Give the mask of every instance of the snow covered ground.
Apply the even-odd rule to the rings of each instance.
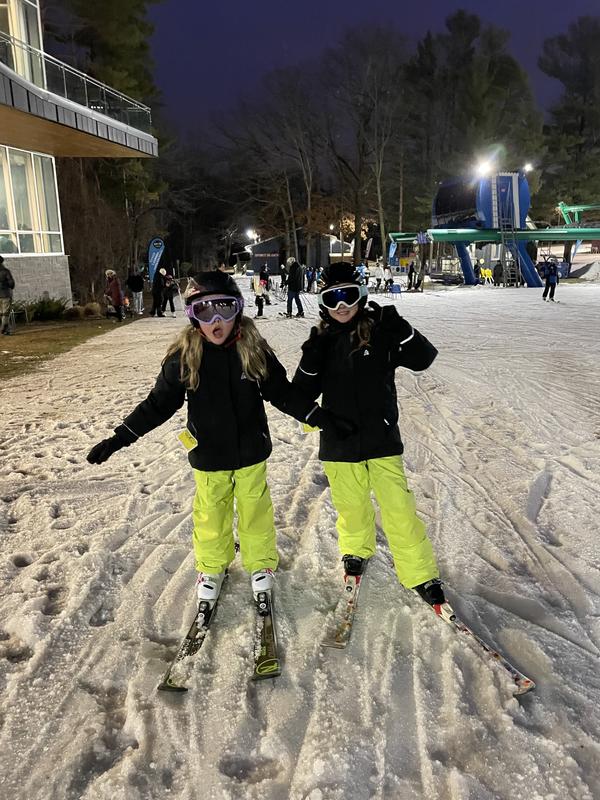
[[[317,457],[317,437],[301,435],[298,424],[269,407],[274,450],[269,467],[281,556],[278,584],[279,634],[285,657],[284,674],[276,680],[249,684],[254,620],[247,578],[234,563],[215,627],[200,652],[187,696],[158,694],[155,689],[191,619],[194,573],[190,542],[193,477],[176,434],[183,426],[183,414],[100,467],[88,466],[84,455],[148,392],[170,339],[183,320],[144,319],[94,339],[25,376],[0,386],[0,698],[0,797],[15,800],[140,800],[166,798],[302,800],[598,800],[600,796],[600,551],[598,525],[600,506],[600,286],[560,284],[557,305],[543,304],[538,289],[455,288],[402,297],[396,304],[438,347],[441,355],[425,375],[397,372],[407,469],[456,611],[538,684],[535,692],[515,699],[505,674],[397,584],[383,539],[365,582],[352,640],[347,651],[321,651],[318,639],[339,591],[340,571],[329,492]],[[312,296],[306,320],[284,320],[272,306],[260,327],[291,373],[296,366],[301,342],[318,316]]]

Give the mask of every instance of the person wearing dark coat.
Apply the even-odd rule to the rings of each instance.
[[[169,304],[171,315],[173,318],[176,316],[174,302],[174,298],[178,293],[178,285],[171,274],[166,274],[165,279],[165,283],[163,291],[162,308],[163,316],[166,310],[167,304]]]
[[[153,300],[150,312],[150,316],[164,317],[164,314],[162,310],[163,294],[165,286],[166,270],[162,268],[155,271],[155,272],[152,284],[152,296]]]
[[[286,263],[288,270],[287,287],[288,291],[287,300],[287,316],[292,317],[292,302],[295,301],[297,309],[296,317],[304,317],[304,313],[300,297],[300,293],[302,289],[303,277],[303,273],[302,268],[295,258],[288,258]]]
[[[559,276],[558,265],[554,262],[550,261],[543,264],[541,271],[541,277],[545,279],[545,285],[543,295],[543,301],[555,302],[554,297],[556,287],[559,281]]]
[[[434,554],[423,523],[416,513],[414,495],[409,491],[402,462],[403,444],[398,423],[398,404],[394,376],[398,366],[419,372],[428,368],[437,356],[436,348],[391,306],[381,307],[372,301],[367,307],[367,287],[361,285],[352,265],[343,263],[332,264],[318,300],[323,321],[319,328],[313,328],[309,338],[302,346],[303,355],[292,381],[314,400],[322,394],[322,409],[316,409],[308,415],[307,423],[320,427],[321,412],[329,412],[349,423],[353,432],[341,437],[336,429],[322,427],[319,454],[330,485],[332,500],[338,514],[339,548],[345,562],[360,574],[366,561],[375,553],[376,530],[370,492],[375,494],[381,512],[382,526],[389,543],[399,581],[407,588],[414,588],[426,602],[436,606],[446,603]]]
[[[9,326],[9,320],[15,282],[12,273],[4,264],[4,259],[0,255],[0,303],[1,333],[4,335],[12,335]]]
[[[503,267],[501,261],[497,261],[493,269],[493,286],[500,286],[503,278]]]
[[[408,281],[407,290],[411,290],[413,287],[415,276],[415,268],[414,261],[411,261],[409,266],[408,273]]]
[[[121,448],[129,446],[171,418],[187,402],[187,429],[180,438],[187,450],[196,485],[193,509],[193,544],[198,575],[197,588],[199,601],[215,602],[227,568],[235,556],[233,529],[234,498],[242,564],[252,575],[252,587],[270,588],[278,561],[272,504],[266,479],[266,462],[272,448],[264,401],[268,401],[283,412],[303,422],[317,406],[312,399],[288,381],[285,370],[252,321],[243,316],[244,303],[239,287],[228,274],[216,270],[202,273],[190,281],[183,296],[190,325],[181,331],[166,355],[152,392],[114,429],[114,435],[97,443],[86,457],[91,464],[102,464]],[[334,417],[324,412],[325,426],[338,424]]]
[[[144,278],[137,267],[133,267],[129,272],[126,284],[127,289],[130,291],[133,301],[133,314],[142,315],[143,311],[143,300]]]

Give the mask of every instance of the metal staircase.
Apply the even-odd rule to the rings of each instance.
[[[492,214],[493,226],[498,229],[500,236],[500,257],[503,273],[503,282],[506,287],[510,285],[519,286],[522,281],[520,257],[515,236],[515,220],[519,216],[514,204],[515,191],[508,191],[510,185],[508,179],[513,183],[517,173],[497,173],[491,180]],[[499,188],[499,179],[503,179],[502,184]],[[508,254],[512,255],[512,260],[507,259]]]

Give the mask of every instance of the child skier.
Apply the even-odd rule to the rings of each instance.
[[[271,590],[278,561],[272,505],[266,479],[266,461],[272,450],[263,399],[303,422],[311,408],[327,427],[337,428],[341,437],[352,428],[320,409],[297,388],[291,385],[282,366],[251,320],[242,316],[243,300],[238,286],[228,274],[217,270],[200,274],[196,280],[191,280],[184,295],[185,309],[191,325],[181,332],[166,354],[160,374],[152,391],[115,430],[114,435],[94,446],[86,458],[90,463],[101,464],[120,448],[128,446],[167,420],[188,400],[187,442],[196,485],[193,507],[193,543],[196,563],[198,601],[215,602],[219,594],[226,569],[234,559],[233,517],[235,497],[238,517],[238,533],[243,567],[252,575],[251,585],[254,595]]]
[[[322,428],[319,453],[330,485],[332,500],[338,514],[337,525],[340,551],[347,575],[360,575],[375,550],[375,516],[370,496],[373,490],[381,511],[382,525],[390,546],[399,580],[405,587],[414,589],[425,601],[434,606],[445,602],[435,558],[424,524],[416,514],[414,497],[408,488],[402,461],[403,446],[398,425],[398,410],[393,371],[399,366],[420,372],[430,366],[437,354],[436,348],[397,313],[393,306],[381,307],[372,301],[366,308],[367,290],[351,265],[342,262],[329,267],[319,299],[322,322],[319,328],[314,328],[302,348],[303,354],[293,382],[314,399],[322,394],[323,409],[317,407],[308,416],[308,423],[321,427],[320,415],[328,412],[346,418],[356,430],[341,440],[332,428]]]

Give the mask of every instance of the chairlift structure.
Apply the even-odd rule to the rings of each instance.
[[[473,180],[454,178],[441,183],[434,199],[432,210],[432,227],[427,230],[427,237],[431,243],[444,242],[453,244],[458,256],[466,285],[475,285],[477,281],[468,247],[473,243],[498,244],[506,284],[511,260],[516,271],[515,284],[519,284],[522,278],[529,287],[542,287],[542,281],[527,250],[527,242],[582,241],[586,239],[600,239],[600,228],[587,228],[579,226],[579,212],[600,206],[567,206],[562,203],[565,226],[543,229],[529,227],[530,192],[525,172],[499,172]],[[390,234],[390,240],[398,244],[417,240],[418,234],[398,232]],[[575,213],[575,222],[564,214]]]

